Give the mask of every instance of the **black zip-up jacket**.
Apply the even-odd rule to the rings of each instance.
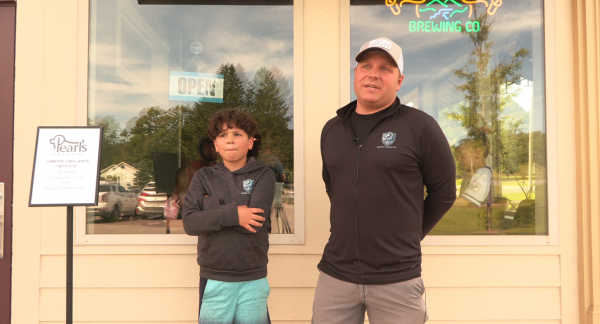
[[[356,101],[338,110],[337,115],[324,126],[321,137],[321,151],[323,162],[323,178],[331,204],[330,218],[331,234],[318,268],[330,276],[348,282],[360,284],[385,284],[403,281],[419,277],[421,273],[421,241],[450,208],[456,199],[455,170],[454,160],[447,140],[435,119],[422,111],[403,105],[397,98],[386,114],[374,124],[363,139],[356,139],[349,123],[350,114],[356,110]],[[427,196],[424,200],[424,185],[427,190]]]

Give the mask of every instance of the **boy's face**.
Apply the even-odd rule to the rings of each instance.
[[[216,151],[220,154],[223,159],[224,163],[227,167],[242,163],[245,165],[247,152],[253,147],[253,138],[249,137],[245,131],[236,127],[230,128],[224,123],[221,132],[214,141]]]

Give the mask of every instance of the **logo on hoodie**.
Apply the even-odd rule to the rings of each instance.
[[[383,133],[382,138],[382,144],[383,142],[384,146],[379,146],[376,148],[396,148],[396,146],[390,146],[395,142],[396,136],[396,134],[392,132],[386,132],[388,133]]]
[[[243,189],[246,191],[241,193],[243,194],[251,194],[253,189],[254,184],[254,180],[250,179],[247,179],[243,181]]]

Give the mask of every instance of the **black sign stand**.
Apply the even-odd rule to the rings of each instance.
[[[98,206],[98,198],[101,152],[103,136],[103,127],[95,127],[75,126],[73,127],[38,127],[38,133],[36,141],[36,149],[35,153],[29,204],[30,207],[48,207],[67,206],[67,241],[66,258],[67,262],[66,267],[66,324],[73,324],[73,265],[74,227],[73,223],[74,215],[74,206]],[[34,183],[36,176],[36,168],[39,151],[42,155],[47,154],[47,146],[52,144],[57,153],[68,152],[87,152],[80,150],[83,146],[84,141],[77,142],[67,141],[63,134],[65,130],[70,130],[69,136],[76,137],[84,132],[94,129],[98,134],[98,150],[90,153],[97,163],[95,171],[95,177],[89,179],[94,182],[95,188],[92,201],[68,201],[69,196],[65,194],[65,201],[41,202],[33,200]],[[48,141],[48,134],[44,135],[42,142],[40,142],[40,130],[50,131],[51,136],[58,136]],[[73,147],[60,150],[56,146],[65,143]],[[38,170],[41,178],[50,175],[43,169]],[[40,145],[45,145],[46,148],[40,149]],[[81,131],[81,133],[73,133],[73,131]],[[67,163],[72,163],[75,161],[70,161]],[[62,137],[59,141],[56,139]],[[60,160],[60,157],[55,158]]]
[[[67,261],[66,274],[67,272],[66,285],[66,324],[73,324],[73,206],[67,206],[67,252],[66,257]]]

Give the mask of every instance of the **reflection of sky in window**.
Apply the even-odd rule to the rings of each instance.
[[[255,72],[262,67],[269,69],[274,66],[281,69],[293,90],[293,6],[216,6],[154,5],[138,6],[137,1],[121,2],[91,1],[90,42],[96,41],[90,47],[90,118],[99,115],[112,115],[121,123],[121,127],[144,108],[155,106],[170,108],[178,105],[179,101],[168,101],[168,87],[169,71],[184,71],[192,72],[215,73],[221,64],[228,63],[235,66],[239,64],[244,68],[247,80],[252,80]],[[189,48],[194,41],[202,44],[202,51],[196,55]],[[185,105],[194,102],[180,102]],[[117,46],[119,39],[122,46]]]
[[[405,104],[411,102],[419,91],[426,91],[421,96],[437,96],[437,113],[463,101],[463,95],[453,87],[463,82],[452,74],[453,70],[462,68],[467,62],[468,56],[474,48],[466,35],[458,32],[410,32],[409,21],[427,21],[431,15],[421,14],[421,18],[416,18],[414,5],[404,4],[401,14],[395,16],[382,0],[380,5],[362,5],[370,0],[352,0],[351,13],[351,69],[355,66],[354,58],[363,44],[371,39],[382,36],[392,39],[403,48],[405,80],[398,94]],[[543,103],[543,75],[542,6],[540,0],[504,1],[502,5],[490,19],[493,23],[490,38],[493,43],[491,64],[497,65],[507,56],[506,48],[527,48],[531,54],[524,62],[521,72],[523,77],[530,80],[530,86],[536,83],[536,88],[510,88],[519,93],[514,99],[515,103],[521,106],[524,111],[529,111],[533,101],[535,117],[534,129],[544,130]],[[461,20],[464,24],[468,19],[468,11],[461,15],[457,14],[451,20]],[[445,20],[441,15],[431,20],[437,23]],[[418,107],[439,118],[435,113],[427,110],[431,107]],[[424,89],[431,89],[432,83],[437,90],[436,94]],[[357,100],[351,86],[351,100]],[[439,91],[441,86],[445,87],[445,91]],[[536,96],[537,100],[532,101],[532,96]],[[353,69],[350,77],[353,82]],[[537,83],[536,76],[542,81]]]

